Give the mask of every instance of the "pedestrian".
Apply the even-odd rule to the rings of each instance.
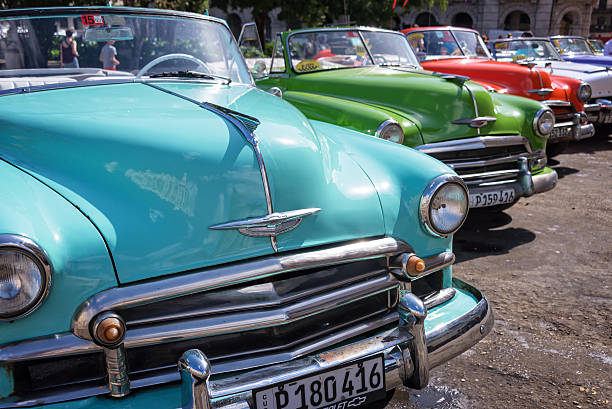
[[[60,67],[65,68],[79,68],[79,64],[78,59],[79,54],[77,50],[77,46],[76,41],[73,37],[74,33],[74,29],[69,27],[66,31],[65,39],[61,42],[60,47]]]
[[[612,56],[612,38],[606,42],[604,46],[604,56]]]
[[[487,35],[485,33],[484,35],[483,33],[482,38],[485,44],[488,44],[489,40]]]
[[[99,58],[103,65],[103,69],[108,70],[116,70],[116,66],[120,64],[120,63],[116,57],[118,52],[114,46],[115,40],[110,40],[102,47]]]

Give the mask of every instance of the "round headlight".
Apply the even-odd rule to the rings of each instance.
[[[443,175],[433,180],[424,191],[421,201],[421,215],[422,221],[427,231],[435,236],[446,237],[454,233],[461,227],[467,216],[469,208],[469,197],[467,188],[461,178],[453,175]]]
[[[580,102],[587,102],[591,97],[592,93],[592,89],[590,85],[587,83],[582,83],[578,88],[577,96]]]
[[[548,108],[543,108],[539,110],[534,119],[534,123],[533,124],[535,133],[542,137],[547,137],[553,131],[555,123],[555,117],[553,112]]]
[[[22,237],[10,235],[0,235],[0,320],[11,320],[21,317],[30,313],[41,303],[48,291],[50,283],[50,267],[44,254],[33,242]]]
[[[392,120],[387,120],[380,124],[380,125],[376,131],[375,136],[383,139],[402,144],[404,139],[404,133],[401,127],[396,121]]]

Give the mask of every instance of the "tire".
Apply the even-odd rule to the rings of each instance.
[[[566,149],[569,144],[569,141],[563,141],[565,142],[560,142],[547,144],[546,149],[546,153],[548,158],[551,158],[556,156],[560,154]]]
[[[394,395],[395,391],[395,389],[386,392],[386,397],[383,399],[364,406],[365,409],[382,409],[386,407],[392,399]]]
[[[612,132],[612,124],[595,124],[595,133],[594,137],[597,138],[603,139],[607,139]]]

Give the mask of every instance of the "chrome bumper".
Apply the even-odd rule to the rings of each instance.
[[[429,370],[464,352],[485,337],[492,328],[494,320],[492,311],[485,297],[477,289],[462,281],[454,279],[454,286],[469,292],[479,301],[474,308],[445,325],[428,332],[424,332],[424,323],[427,313],[426,308],[421,300],[409,293],[402,296],[398,308],[398,327],[369,338],[321,353],[284,363],[242,373],[236,376],[215,380],[210,379],[210,366],[204,354],[198,350],[187,350],[178,362],[181,375],[182,408],[215,409],[254,409],[253,390],[314,373],[359,359],[383,353],[385,365],[385,383],[387,391],[403,385],[413,388],[424,388],[429,381]]]
[[[558,180],[558,176],[555,170],[550,173],[536,175],[532,177],[535,193],[542,193],[548,191],[552,189],[556,186]]]
[[[591,123],[587,123],[589,124],[580,125],[578,132],[574,135],[573,141],[577,141],[588,138],[594,136],[595,132],[595,129],[593,124]]]

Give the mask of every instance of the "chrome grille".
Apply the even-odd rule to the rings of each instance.
[[[489,136],[434,143],[419,146],[415,148],[440,160],[455,170],[464,180],[469,187],[476,187],[489,183],[515,182],[520,172],[518,160],[522,157],[533,160],[545,157],[544,152],[540,151],[533,152],[527,139],[519,135],[502,135],[500,136]]]

